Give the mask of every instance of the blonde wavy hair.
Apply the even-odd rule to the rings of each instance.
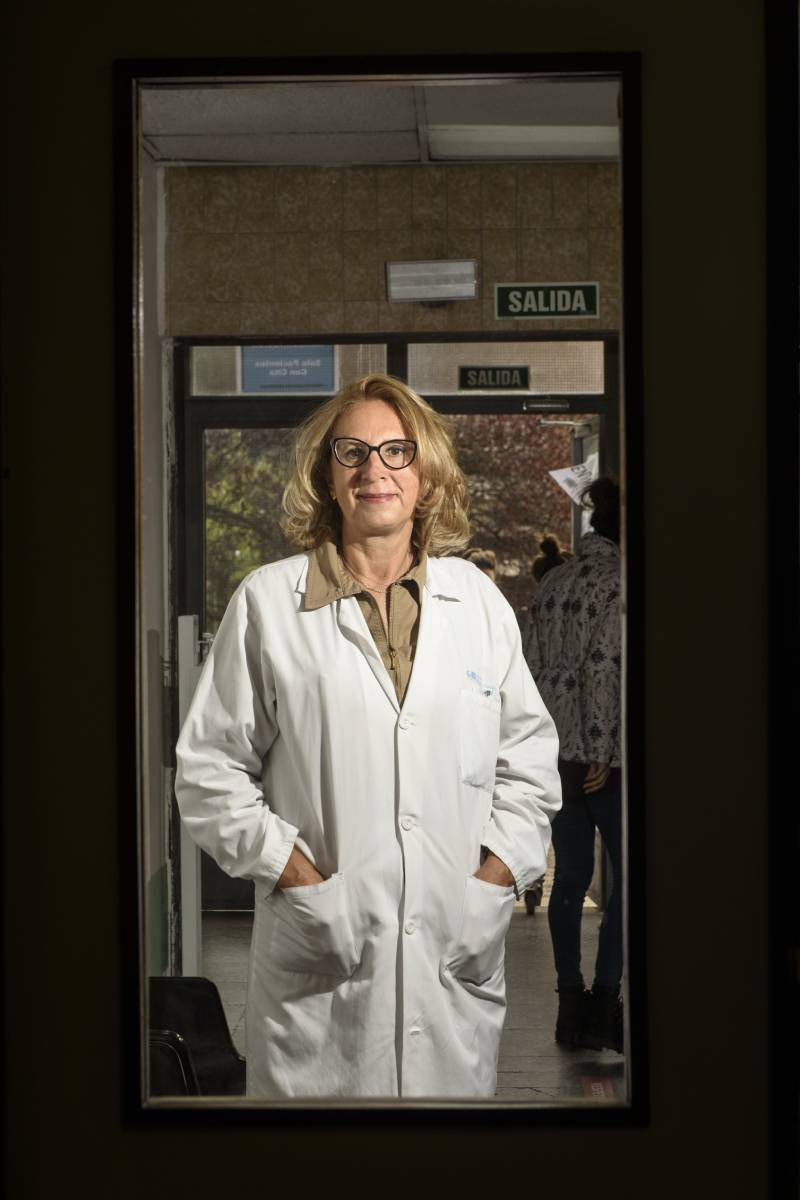
[[[293,451],[293,468],[283,494],[281,527],[289,543],[301,549],[313,549],[327,540],[341,543],[341,511],[331,497],[328,471],[331,454],[329,442],[336,422],[343,413],[364,400],[383,400],[394,408],[409,436],[417,442],[420,479],[420,491],[415,512],[412,540],[416,548],[431,553],[456,553],[467,545],[470,535],[468,512],[469,501],[465,477],[456,462],[448,422],[404,382],[386,374],[374,373],[347,384],[310,414],[297,430]]]

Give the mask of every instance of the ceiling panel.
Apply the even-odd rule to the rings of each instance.
[[[483,124],[500,126],[523,125],[609,126],[617,124],[617,98],[619,87],[617,81],[595,80],[527,80],[514,83],[487,85],[425,87],[426,120],[432,125]]]
[[[142,121],[145,136],[211,133],[229,135],[276,132],[281,134],[411,130],[417,127],[413,88],[331,83],[327,84],[276,84],[247,86],[239,85],[175,88],[145,88],[142,97]]]
[[[309,165],[405,163],[422,161],[429,141],[433,157],[453,161],[565,157],[602,159],[616,156],[618,83],[612,79],[538,79],[509,82],[472,81],[461,84],[361,83],[340,82],[146,86],[142,92],[142,123],[146,147],[157,160],[174,162]]]
[[[419,145],[416,131],[372,134],[354,133],[291,135],[182,135],[149,137],[146,143],[153,157],[159,161],[203,163],[225,163],[287,165],[328,165],[402,163],[419,162]]]

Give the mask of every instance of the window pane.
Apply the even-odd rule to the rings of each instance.
[[[205,632],[214,633],[235,588],[245,575],[260,565],[282,558],[294,552],[284,539],[279,523],[282,493],[288,474],[290,459],[289,451],[295,428],[285,427],[262,429],[209,429],[205,431],[205,585],[206,613]]]
[[[265,393],[257,391],[245,393],[243,388],[241,363],[242,345],[196,346],[191,349],[191,395],[199,396],[204,395],[220,396]],[[334,345],[334,385],[336,389],[353,380],[372,373],[386,371],[387,354],[386,345],[381,343]],[[296,388],[281,388],[280,392],[285,395],[306,394],[299,383]],[[281,346],[268,347],[269,354],[279,354]],[[299,347],[291,347],[295,352]]]
[[[386,344],[372,343],[374,344],[355,344],[341,345],[337,347],[339,363],[339,383],[340,387],[354,380],[373,373],[386,373]]]
[[[237,366],[238,346],[206,346],[192,348],[191,395],[223,395],[236,394],[238,390],[238,373]]]
[[[529,368],[530,389],[522,394],[602,394],[604,390],[603,343],[598,341],[503,342],[409,344],[408,381],[413,388],[423,394],[475,394],[471,388],[469,392],[459,390],[459,367],[525,366]]]
[[[538,554],[538,542],[544,533],[555,534],[562,549],[572,549],[572,501],[547,472],[573,464],[572,425],[546,424],[528,414],[460,414],[450,417],[458,460],[466,475],[471,501],[472,547],[493,550],[498,558],[496,582],[514,609],[523,628],[535,586],[531,570],[533,558]],[[577,426],[591,418],[571,417]]]

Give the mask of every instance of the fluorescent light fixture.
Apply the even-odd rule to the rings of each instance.
[[[459,159],[538,159],[588,159],[601,160],[616,159],[619,155],[619,132],[617,126],[599,126],[466,125],[432,125],[427,128],[429,157],[436,160]]]
[[[387,297],[390,302],[440,302],[475,299],[477,295],[477,261],[473,259],[461,260],[429,260],[386,263]]]

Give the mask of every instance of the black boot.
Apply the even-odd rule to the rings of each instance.
[[[570,1046],[575,1046],[580,1044],[579,1040],[586,1017],[588,999],[590,994],[582,983],[578,985],[562,986],[557,989],[559,998],[558,1014],[555,1032],[555,1039],[558,1044]]]
[[[543,882],[539,881],[530,889],[526,890],[524,897],[525,906],[527,915],[534,915],[537,907],[541,905],[543,893]]]
[[[591,993],[587,993],[589,998],[587,1014],[584,1026],[580,1035],[579,1044],[584,1047],[596,1049],[610,1048],[618,1053],[623,1053],[624,1046],[623,1025],[623,1006],[618,991],[604,988],[594,987]]]

